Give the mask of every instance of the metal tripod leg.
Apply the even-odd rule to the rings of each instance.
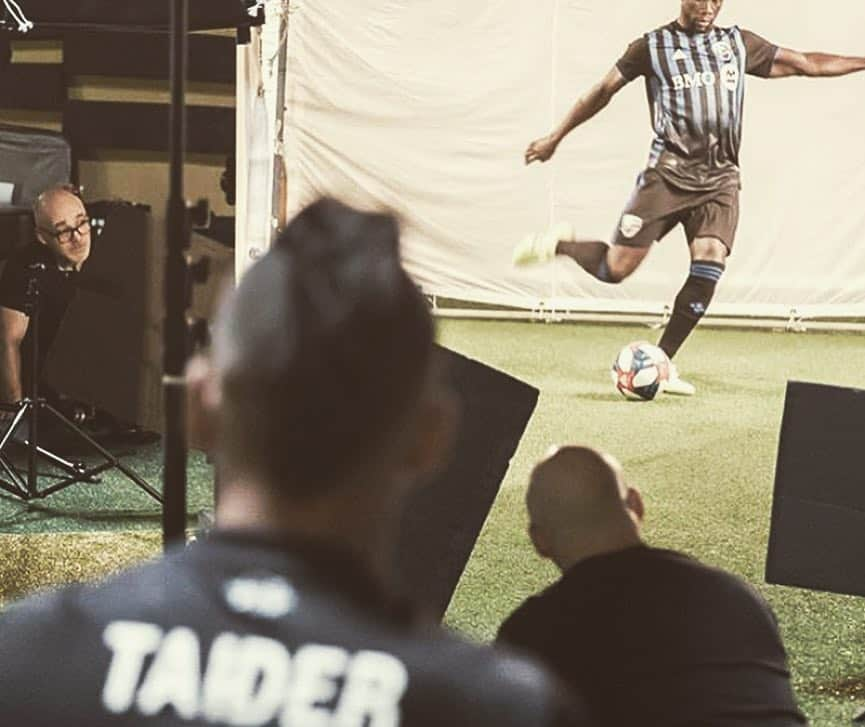
[[[10,426],[0,439],[0,471],[5,472],[12,482],[6,482],[0,479],[0,488],[26,501],[32,499],[45,497],[80,482],[95,484],[99,482],[96,476],[110,469],[117,469],[128,479],[157,501],[162,503],[162,495],[135,472],[73,423],[60,412],[43,400],[36,401],[25,400]],[[82,464],[76,464],[39,445],[31,446],[29,439],[24,442],[29,450],[65,472],[69,475],[51,486],[40,490],[30,486],[29,477],[26,481],[4,455],[4,448],[12,441],[14,432],[31,409],[33,409],[32,416],[36,417],[45,412],[49,413],[69,431],[96,451],[106,461],[93,467],[86,467]],[[28,474],[32,476],[32,465]]]
[[[15,431],[28,412],[32,407],[32,403],[29,401],[24,401],[18,409],[11,423],[0,438],[0,452],[1,454],[12,439]]]
[[[72,475],[76,475],[86,471],[86,467],[80,463],[76,463],[69,460],[65,459],[56,453],[37,444],[36,449],[37,454],[44,458],[52,464]],[[92,484],[98,484],[99,480],[91,478],[84,481],[86,481]],[[30,442],[25,440],[25,443],[28,447]]]
[[[50,413],[68,429],[93,448],[110,464],[110,468],[115,468],[149,495],[162,504],[162,495],[110,452],[70,421],[61,413],[49,404],[42,402],[41,407]],[[76,481],[81,481],[90,476],[90,472],[81,472],[81,478]]]
[[[78,470],[79,466],[72,462],[63,458],[55,453],[42,447],[37,445],[36,450],[39,455],[61,468],[72,472]]]
[[[33,406],[31,400],[24,400],[18,408],[12,421],[0,439],[0,466],[9,477],[11,484],[0,479],[0,487],[9,493],[28,501],[33,495],[28,486],[28,482],[21,476],[5,456],[5,449],[13,440],[14,434],[27,414]]]
[[[11,464],[6,460],[5,456],[0,455],[0,467],[9,478],[10,482],[0,479],[0,488],[19,498],[27,500],[29,497],[25,482]]]

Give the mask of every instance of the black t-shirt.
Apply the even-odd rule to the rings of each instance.
[[[34,243],[15,252],[7,261],[0,277],[0,306],[25,313],[30,316],[32,297],[30,293],[34,288],[34,278],[39,292],[39,335],[38,346],[39,370],[41,371],[52,344],[56,337],[63,318],[76,293],[78,272],[60,270],[52,252],[42,244]],[[32,321],[22,343],[22,377],[24,381],[24,392],[26,396],[31,369],[33,338]],[[33,271],[32,266],[40,264],[46,267],[41,271]]]
[[[544,672],[529,662],[447,636],[437,628],[418,626],[391,602],[364,568],[347,554],[321,544],[287,542],[223,532],[95,586],[76,585],[24,601],[0,615],[0,722],[31,727],[74,725],[290,725],[300,727],[462,727],[589,724]]]
[[[786,656],[772,611],[759,595],[739,578],[675,552],[640,546],[583,560],[542,593],[525,601],[502,625],[497,639],[540,659],[582,694],[601,724],[676,727],[707,725],[718,727],[750,724],[771,727],[804,724],[790,686]]]

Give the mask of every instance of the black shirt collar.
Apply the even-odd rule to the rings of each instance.
[[[70,274],[78,272],[73,268],[64,268],[59,264],[55,255],[47,246],[35,240],[32,244],[32,251],[28,257],[35,263],[41,263],[45,264],[47,270],[55,270],[61,273]]]
[[[573,566],[563,573],[563,578],[568,576],[581,574],[585,571],[589,571],[597,567],[605,567],[605,564],[611,560],[625,559],[634,556],[638,557],[652,549],[644,543],[639,543],[622,549],[598,554],[581,560],[574,564]]]
[[[645,557],[671,559],[694,562],[692,557],[684,553],[670,549],[656,548],[643,542],[622,549],[593,556],[580,561],[564,572],[559,582],[578,580],[587,574],[592,577],[597,569],[602,573],[607,572],[611,564],[629,561],[631,559],[640,559]]]
[[[408,600],[388,589],[365,562],[349,549],[326,540],[293,536],[281,533],[260,530],[216,529],[205,538],[204,542],[219,547],[262,550],[278,558],[284,558],[287,575],[297,574],[323,590],[331,590],[349,599],[360,607],[378,613],[396,621],[409,622],[415,620],[415,610]]]

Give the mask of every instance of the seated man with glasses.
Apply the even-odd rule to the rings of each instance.
[[[15,252],[7,261],[0,280],[0,403],[16,404],[27,394],[32,367],[33,341],[30,319],[35,289],[38,284],[39,318],[37,371],[41,371],[47,355],[60,327],[61,322],[77,288],[75,278],[90,255],[91,243],[91,225],[88,213],[73,187],[61,186],[47,189],[34,201],[35,241]],[[0,410],[0,435],[13,417],[13,412]]]

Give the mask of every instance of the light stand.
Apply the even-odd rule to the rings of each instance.
[[[200,201],[192,208],[184,198],[183,178],[186,137],[186,115],[185,96],[188,56],[188,0],[171,0],[170,86],[171,90],[170,135],[170,184],[167,215],[167,249],[165,271],[165,301],[163,383],[165,424],[164,429],[164,466],[163,543],[165,547],[185,541],[186,518],[187,460],[185,367],[190,346],[190,339],[203,330],[201,325],[190,325],[186,316],[191,300],[192,282],[202,282],[207,278],[208,264],[206,259],[191,267],[187,258],[192,226],[206,226],[210,214],[206,201]]]
[[[30,381],[28,397],[17,405],[0,404],[1,410],[14,412],[13,420],[0,439],[0,469],[11,481],[0,480],[0,488],[25,501],[46,497],[79,482],[98,484],[97,475],[111,469],[116,469],[157,501],[162,502],[161,494],[39,395],[39,346],[41,275],[46,269],[45,263],[37,263],[29,267],[29,276],[26,294],[25,311],[29,318],[28,326],[32,344],[30,360]],[[89,468],[80,463],[74,463],[39,445],[40,418],[45,413],[61,424],[78,439],[100,454],[104,462]],[[27,448],[27,475],[25,480],[6,455],[6,449],[13,442],[16,430],[27,419],[27,435],[24,443]],[[67,473],[59,481],[49,487],[39,489],[38,461],[40,457]]]
[[[171,90],[170,133],[170,184],[167,214],[167,246],[165,272],[165,300],[163,380],[164,414],[163,543],[166,547],[176,542],[183,542],[186,522],[187,446],[185,427],[185,404],[184,369],[187,353],[185,309],[184,301],[187,275],[185,252],[188,247],[188,218],[183,185],[183,175],[186,133],[185,87],[188,52],[188,0],[171,0],[170,84]]]

